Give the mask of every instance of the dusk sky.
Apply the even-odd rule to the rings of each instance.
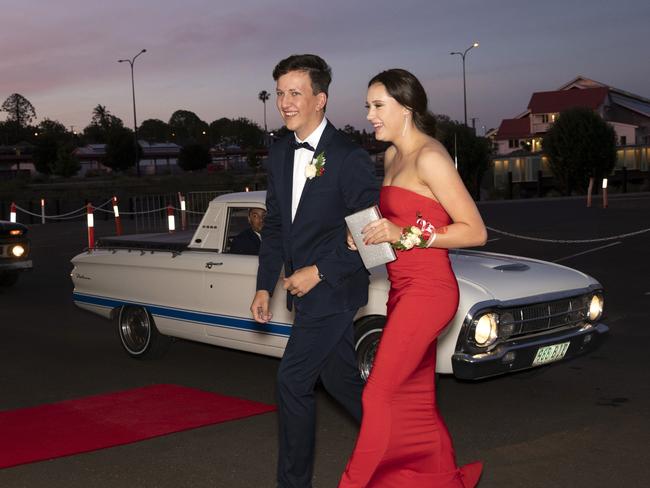
[[[192,110],[208,123],[220,117],[247,117],[263,125],[263,107],[256,94],[262,89],[275,93],[271,73],[276,62],[292,53],[312,52],[323,56],[334,70],[327,116],[337,126],[349,124],[369,130],[364,107],[367,80],[383,68],[403,67],[418,76],[428,92],[431,111],[463,119],[462,68],[460,56],[450,56],[449,51],[462,51],[476,40],[481,45],[467,54],[468,118],[476,117],[479,132],[525,110],[532,92],[552,90],[580,75],[650,98],[649,0],[527,2],[520,0],[469,1],[399,0],[330,0],[326,1],[254,0],[221,1],[209,0],[14,1],[0,0],[3,18],[0,33],[0,103],[15,91],[23,95],[34,105],[38,119],[53,118],[78,131],[89,124],[93,107],[100,103],[132,128],[133,121],[129,64],[116,61],[148,50],[136,60],[135,75],[138,122],[154,117],[167,121],[175,109]],[[272,97],[267,107],[269,129],[282,126]]]

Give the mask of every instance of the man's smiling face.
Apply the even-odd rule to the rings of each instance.
[[[277,107],[288,129],[295,132],[298,138],[303,140],[315,130],[322,120],[323,112],[327,98],[325,93],[314,94],[309,73],[305,71],[291,71],[278,78],[276,87]]]

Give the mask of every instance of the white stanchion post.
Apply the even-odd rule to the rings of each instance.
[[[112,198],[114,217],[115,218],[116,232],[117,235],[120,236],[122,235],[122,227],[120,215],[119,216],[118,200],[116,196],[113,196]]]
[[[171,233],[175,231],[175,222],[174,209],[172,205],[168,205],[167,210],[168,220],[168,224],[169,232]]]
[[[40,201],[41,205],[41,223],[44,224],[45,224],[45,199],[43,198],[42,197]]]
[[[94,223],[94,213],[93,208],[91,203],[87,203],[87,216],[88,238],[88,245],[89,249],[93,249],[95,246]]]
[[[592,205],[592,195],[594,183],[594,177],[590,177],[589,180],[588,190],[587,201],[587,206],[589,209]]]
[[[178,193],[181,212],[181,230],[185,230],[187,225],[186,212],[186,205],[185,198],[180,192]]]
[[[12,202],[10,206],[10,222],[14,223],[18,222],[17,221],[16,215],[17,215],[15,202]]]
[[[604,178],[602,183],[603,197],[603,208],[607,208],[608,206],[608,192],[607,194],[608,179]]]

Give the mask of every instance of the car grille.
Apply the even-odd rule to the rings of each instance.
[[[589,295],[579,296],[536,304],[510,308],[502,310],[500,316],[501,327],[513,323],[512,337],[532,334],[583,323],[587,317],[589,300]]]

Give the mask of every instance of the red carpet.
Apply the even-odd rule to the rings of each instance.
[[[275,406],[217,394],[175,385],[155,385],[113,393],[99,395],[28,408],[0,412],[0,468],[60,457],[135,442],[154,437],[273,411]]]

